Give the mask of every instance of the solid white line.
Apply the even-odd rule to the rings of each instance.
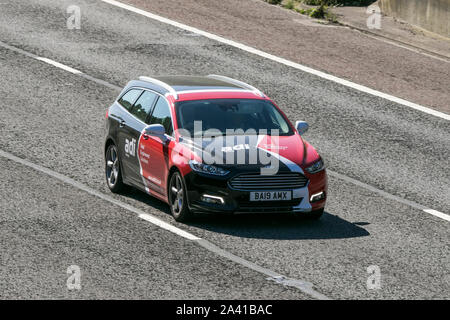
[[[65,65],[50,59],[43,57],[35,57],[35,59],[42,61],[59,68],[72,73],[75,74],[82,74],[82,72],[78,70]]]
[[[448,221],[450,221],[450,215],[448,215],[444,213],[431,209],[424,209],[423,211],[430,214],[445,220]]]
[[[359,181],[338,173],[330,170],[328,170],[328,175],[335,176],[340,179],[380,194],[385,197],[403,203],[412,207],[448,221],[450,221],[450,216],[448,215],[432,209],[427,209],[422,205],[416,203],[396,196],[388,193],[384,191],[371,186]],[[14,47],[8,45],[0,41],[0,45],[11,50],[15,51],[30,57],[36,59],[47,62],[46,60],[54,62],[55,63],[49,63],[55,66],[65,66],[62,69],[72,72],[71,70],[79,71],[63,65],[52,60],[35,56],[35,55]],[[105,86],[120,90],[120,88],[105,81],[100,79],[95,78],[80,72],[81,76]],[[156,221],[150,218],[151,221],[147,220],[148,218],[145,213],[141,218],[150,222],[154,223]],[[196,237],[192,235],[188,235],[190,240],[195,240]],[[263,135],[259,137],[262,139]],[[257,146],[260,142],[259,139]],[[179,229],[183,232],[183,230]],[[1,150],[0,153],[1,156]]]
[[[406,106],[411,108],[446,120],[450,120],[450,115],[442,112],[437,111],[421,105],[396,97],[344,79],[311,68],[277,56],[268,53],[252,47],[239,43],[211,33],[183,24],[169,19],[123,3],[113,0],[101,0],[101,1],[127,10],[147,17],[160,22],[171,25],[184,30],[201,35],[213,40],[235,47],[248,52],[271,60],[297,69],[314,75],[366,93],[383,98],[390,101]]]

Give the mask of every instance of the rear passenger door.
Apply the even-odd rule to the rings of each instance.
[[[134,103],[142,93],[143,89],[132,88],[127,91],[118,99],[117,103],[118,107],[114,108],[113,112],[109,116],[113,129],[115,141],[118,149],[119,157],[121,163],[122,175],[125,183],[130,183],[127,177],[128,172],[127,167],[124,161],[127,157],[126,157],[124,148],[127,137],[125,123],[130,122],[131,116],[130,111]]]
[[[127,181],[139,187],[143,188],[143,183],[142,179],[140,161],[138,155],[138,145],[141,133],[142,133],[147,125],[146,122],[157,95],[151,91],[143,90],[131,107],[128,114],[123,120],[122,127],[120,131],[120,147],[123,155],[122,160],[123,171],[125,174]]]

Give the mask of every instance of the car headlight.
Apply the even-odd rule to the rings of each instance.
[[[317,160],[314,164],[309,167],[306,168],[307,171],[312,174],[316,173],[324,169],[325,167],[324,163],[322,159]]]
[[[214,175],[223,176],[229,173],[229,171],[219,167],[211,165],[201,163],[194,160],[192,160],[188,162],[193,171],[199,172],[202,173]]]

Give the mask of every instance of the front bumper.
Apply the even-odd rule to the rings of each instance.
[[[187,190],[188,206],[191,211],[197,213],[217,213],[234,214],[257,213],[294,213],[309,212],[325,206],[325,199],[319,201],[311,205],[310,200],[309,184],[303,188],[295,189],[285,189],[285,191],[292,191],[292,199],[285,201],[250,201],[250,191],[244,191],[232,189],[228,184],[228,178],[220,177],[211,177],[191,172],[184,177]],[[210,203],[203,201],[202,196],[206,195],[223,198],[223,203]]]

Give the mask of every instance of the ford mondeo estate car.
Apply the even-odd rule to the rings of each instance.
[[[309,127],[305,121],[297,121],[295,127],[272,100],[263,93],[249,84],[223,76],[209,75],[205,76],[181,76],[141,77],[128,83],[107,112],[106,139],[104,151],[106,182],[111,192],[119,192],[126,186],[133,186],[169,204],[172,215],[178,221],[185,221],[194,213],[257,213],[269,212],[274,214],[287,213],[316,218],[322,216],[327,196],[327,178],[323,160],[316,151],[302,136]]]

